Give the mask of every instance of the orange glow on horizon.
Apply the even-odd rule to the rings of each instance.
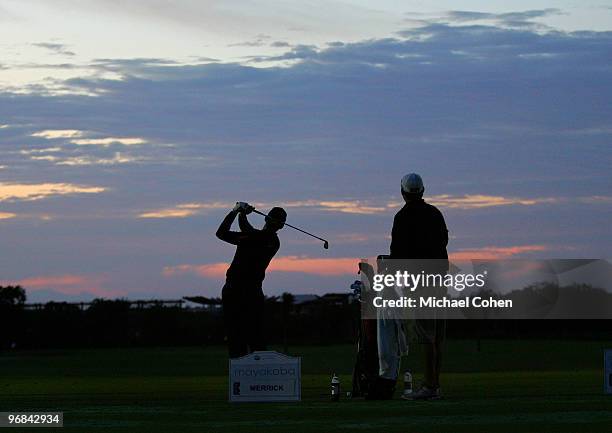
[[[481,260],[490,260],[507,259],[520,254],[534,252],[541,252],[550,249],[544,245],[521,245],[523,246],[499,247],[487,247],[472,249],[460,250],[449,254],[449,259],[458,261]]]
[[[340,258],[314,258],[295,256],[284,256],[273,259],[268,268],[267,272],[292,272],[323,276],[335,276],[355,274],[358,270],[359,259],[346,257]],[[167,267],[163,269],[163,275],[168,277],[183,274],[195,274],[203,277],[214,278],[223,278],[230,263],[222,262],[217,263],[194,265],[182,265]]]
[[[85,293],[98,297],[115,297],[124,296],[128,293],[122,291],[104,288],[103,283],[106,278],[99,276],[88,276],[80,275],[66,274],[64,275],[30,277],[14,282],[4,282],[4,284],[20,284],[26,291],[49,290],[58,292],[65,295],[77,295]]]

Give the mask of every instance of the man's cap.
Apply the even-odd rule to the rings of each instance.
[[[403,192],[411,194],[420,194],[424,192],[424,187],[423,182],[421,176],[415,173],[411,173],[404,176],[401,181],[401,187]]]

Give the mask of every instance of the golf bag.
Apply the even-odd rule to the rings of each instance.
[[[379,324],[377,319],[363,319],[359,317],[358,324],[359,322],[356,360],[353,371],[352,390],[353,397],[364,397],[367,399],[380,400],[391,399],[395,390],[396,380],[380,377],[380,363],[378,334],[379,332]],[[354,295],[361,303],[366,302],[367,293],[364,289],[364,285],[362,281],[357,280],[351,285]],[[360,274],[371,282],[374,274],[373,268],[368,263],[360,263]]]
[[[368,319],[366,320],[359,320],[360,325],[358,331],[357,352],[356,359],[353,371],[352,386],[352,397],[366,397],[375,388],[379,370],[376,319]]]

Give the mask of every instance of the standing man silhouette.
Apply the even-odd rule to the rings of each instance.
[[[217,238],[236,246],[234,258],[226,273],[226,282],[222,291],[222,304],[230,358],[240,357],[254,351],[265,350],[264,327],[264,297],[262,285],[268,265],[281,246],[276,232],[283,228],[287,216],[285,210],[275,206],[269,213],[264,226],[261,230],[253,228],[246,217],[255,209],[247,203],[238,202],[221,223],[216,233]],[[240,231],[235,232],[230,229],[237,215],[238,216]]]
[[[408,259],[425,260],[428,273],[434,273],[445,274],[448,269],[448,256],[446,247],[448,243],[448,230],[442,213],[433,205],[426,203],[423,199],[424,187],[422,179],[418,174],[412,173],[403,177],[401,181],[401,192],[406,204],[395,216],[393,225],[390,252],[390,259]],[[443,318],[416,318],[415,327],[419,342],[425,345],[425,379],[423,385],[413,395],[412,399],[433,399],[440,398],[440,376],[442,349],[442,344],[445,337],[446,324]]]

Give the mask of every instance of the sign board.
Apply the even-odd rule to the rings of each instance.
[[[604,356],[604,360],[605,366],[604,370],[605,374],[605,386],[604,384],[605,393],[612,394],[612,349],[605,351]]]
[[[230,359],[229,364],[229,402],[260,402],[301,401],[301,357],[290,357],[274,351],[258,351],[240,358]]]

